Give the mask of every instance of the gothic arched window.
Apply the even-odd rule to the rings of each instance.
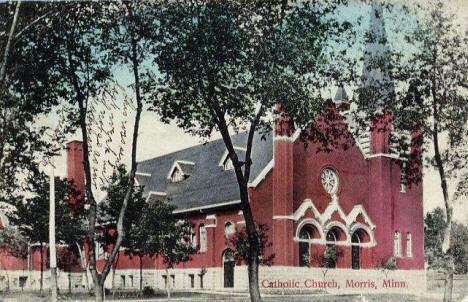
[[[411,257],[413,256],[412,251],[412,237],[410,232],[407,232],[406,237],[406,255],[407,257]]]
[[[394,236],[394,256],[397,257],[401,257],[401,233],[399,231],[395,231]]]
[[[192,246],[192,247],[196,247],[197,242],[196,238],[196,234],[194,228],[192,227],[190,227],[189,240],[189,241]]]
[[[310,266],[310,243],[308,242],[299,242],[299,266],[303,267],[306,266]],[[302,228],[299,234],[299,239],[311,240],[311,235],[309,231],[305,228]]]
[[[227,236],[235,233],[235,228],[234,224],[228,221],[228,222],[225,223],[225,235]]]
[[[204,224],[201,224],[199,227],[200,246],[200,252],[205,252],[207,249],[207,235],[206,228]]]

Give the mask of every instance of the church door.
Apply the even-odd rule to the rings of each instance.
[[[352,245],[352,269],[360,269],[360,247],[357,245]],[[359,243],[360,241],[359,235],[358,235],[356,231],[352,236],[352,243]]]
[[[359,250],[359,246],[352,246],[352,269],[360,269],[360,259]]]
[[[228,249],[224,252],[223,257],[223,261],[224,281],[224,287],[229,288],[233,288],[234,286],[234,269],[235,265],[234,256],[232,251]]]

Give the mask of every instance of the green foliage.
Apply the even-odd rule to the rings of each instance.
[[[302,257],[301,262],[305,267],[310,267],[311,265],[310,255],[305,253],[299,256]]]
[[[166,122],[175,119],[180,127],[191,133],[205,137],[209,136],[215,128],[219,127],[219,119],[226,119],[228,124],[236,130],[245,129],[254,119],[258,107],[271,108],[276,104],[282,104],[287,112],[295,113],[299,122],[306,122],[302,118],[306,112],[307,121],[324,106],[317,89],[323,85],[324,78],[318,77],[318,73],[323,70],[326,61],[322,54],[325,40],[332,35],[331,21],[325,17],[333,9],[332,5],[328,6],[312,1],[299,5],[294,5],[282,8],[276,3],[235,3],[203,2],[191,5],[171,5],[163,8],[158,42],[154,45],[155,59],[163,78],[162,84],[156,83],[153,107]],[[313,87],[315,95],[306,87],[308,83]],[[313,77],[306,77],[306,74],[315,73]],[[283,16],[278,15],[283,8]]]
[[[468,227],[458,223],[453,223],[451,235],[451,244],[448,255],[442,252],[442,246],[444,229],[446,224],[444,211],[440,208],[437,208],[427,214],[425,220],[425,255],[429,268],[439,270],[447,269],[448,264],[448,256],[453,256],[455,260],[455,272],[459,274],[466,274],[468,271]]]
[[[338,252],[337,254],[336,247],[334,246],[327,246],[324,252],[323,259],[323,266],[327,268],[334,268],[336,264],[337,256]]]
[[[28,178],[29,188],[28,187],[30,197],[19,198],[11,202],[16,211],[8,213],[7,212],[11,225],[18,229],[19,233],[32,243],[40,242],[44,243],[48,242],[49,222],[49,192],[50,178],[45,174],[36,170],[32,176]],[[69,196],[73,196],[74,192],[72,185],[68,183],[66,179],[55,178],[56,229],[56,237],[58,243],[67,244],[73,247],[76,243],[83,244],[85,231],[84,229],[82,216],[73,216],[69,202]]]
[[[389,12],[400,13],[398,17],[400,22],[395,23],[396,38],[394,44],[400,43],[400,49],[390,49],[389,62],[383,64],[388,68],[395,91],[385,99],[384,108],[393,111],[393,127],[399,131],[412,131],[420,128],[422,135],[415,143],[424,150],[434,150],[434,152],[424,152],[425,163],[440,172],[445,202],[451,202],[466,196],[468,183],[467,170],[468,157],[466,152],[468,132],[467,121],[468,99],[466,79],[468,75],[466,64],[468,60],[468,37],[452,15],[449,8],[443,1],[431,0],[424,5],[396,6],[390,7]],[[417,183],[423,179],[419,168],[422,164],[420,159],[418,165],[407,167],[407,178],[410,183]],[[403,137],[395,138],[395,148],[398,144],[399,152],[407,150],[408,146]],[[454,195],[449,197],[445,181],[452,181],[456,188]],[[413,154],[418,157],[422,154]]]
[[[186,222],[179,222],[172,216],[173,206],[164,201],[151,201],[147,203],[143,195],[143,187],[135,187],[127,209],[127,213],[124,219],[124,228],[125,232],[122,244],[128,254],[141,256],[146,255],[153,256],[159,254],[163,256],[166,262],[170,266],[179,262],[188,260],[190,254],[197,252],[194,248],[187,244],[185,240],[187,236],[190,225]],[[98,220],[105,230],[115,227],[123,200],[130,182],[128,173],[124,165],[120,165],[114,172],[111,178],[110,184],[103,188],[107,195],[104,201],[99,204],[99,211]],[[114,243],[117,234],[106,231],[99,233],[98,238],[105,248],[109,245]]]
[[[157,112],[164,122],[175,121],[179,127],[192,134],[205,138],[209,138],[216,129],[221,133],[235,171],[240,193],[242,208],[245,217],[249,246],[247,256],[245,244],[240,249],[243,258],[248,257],[251,300],[260,301],[258,285],[258,263],[261,250],[254,217],[250,208],[247,186],[250,176],[252,138],[258,130],[271,129],[271,124],[268,120],[271,107],[280,104],[289,113],[297,118],[298,126],[307,123],[323,106],[320,90],[325,60],[322,54],[324,40],[333,33],[328,30],[336,23],[325,17],[334,8],[319,1],[313,1],[289,5],[288,1],[270,1],[232,2],[202,1],[188,4],[184,2],[163,6],[159,20],[159,30],[155,36],[156,40],[152,47],[160,76],[153,82],[155,87],[151,109]],[[232,144],[231,130],[235,132],[247,130],[249,135],[244,158],[239,158]]]
[[[18,197],[18,193],[22,188],[24,181],[22,174],[27,174],[34,166],[36,157],[39,153],[41,157],[53,151],[50,144],[45,140],[43,133],[47,128],[34,124],[36,117],[40,114],[49,112],[56,101],[48,98],[39,98],[33,97],[47,92],[43,90],[43,84],[48,80],[41,76],[48,67],[47,63],[51,58],[45,57],[39,58],[37,50],[43,46],[39,43],[28,43],[26,37],[34,31],[41,38],[39,28],[47,27],[47,17],[58,13],[48,4],[11,2],[0,3],[0,65],[3,73],[0,77],[0,114],[2,122],[0,124],[0,200],[5,202]],[[13,21],[14,12],[19,5],[17,23],[12,35],[9,34]],[[7,43],[10,39],[10,47],[8,52]]]
[[[396,263],[396,258],[394,257],[390,257],[384,264],[382,267],[385,270],[395,270],[397,268]]]
[[[228,237],[227,241],[234,246],[235,250],[235,257],[237,262],[243,261],[248,262],[249,258],[249,250],[250,246],[246,229],[244,228],[241,230],[236,232],[232,237]],[[275,254],[266,254],[267,249],[273,245],[268,239],[268,233],[269,229],[267,225],[263,224],[259,224],[257,228],[257,232],[259,240],[260,259],[259,262],[260,264],[269,266],[272,264]]]
[[[28,243],[27,238],[20,233],[16,227],[9,226],[0,228],[0,244],[1,248],[9,254],[18,257],[22,258],[26,258],[27,254]]]
[[[168,267],[172,267],[175,264],[189,260],[191,255],[198,250],[188,242],[188,236],[190,232],[191,225],[186,221],[177,221],[172,214],[175,207],[164,201],[150,201],[145,206],[139,218],[130,229],[130,240],[129,251],[152,256],[156,254],[162,256]]]
[[[126,194],[130,182],[129,175],[124,165],[119,165],[110,178],[108,185],[101,187],[106,194],[104,201],[100,202],[98,208],[98,222],[103,228],[105,230],[116,226],[122,204]],[[142,187],[135,187],[131,196],[124,220],[124,230],[129,230],[131,226],[135,225],[135,221],[139,219],[144,210],[145,200]],[[98,239],[106,250],[109,245],[115,242],[117,234],[104,231],[98,234]],[[129,234],[131,234],[127,231],[124,236],[123,243],[124,246],[128,246]]]

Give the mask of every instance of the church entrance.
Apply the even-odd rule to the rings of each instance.
[[[227,288],[233,288],[234,286],[234,273],[235,261],[233,252],[229,249],[226,249],[223,254],[223,262],[224,282],[224,287]]]
[[[362,247],[370,243],[370,237],[368,233],[362,228],[358,228],[352,233],[351,240],[351,265],[352,269],[360,270],[363,267],[367,268],[368,264],[364,259],[363,263]]]
[[[360,246],[356,245],[360,243],[360,240],[358,232],[354,232],[351,239],[352,245],[352,254],[351,252],[352,258],[352,269],[360,269]]]
[[[309,242],[299,242],[299,266],[303,267],[307,267],[310,266],[310,246]],[[306,228],[302,228],[299,234],[299,239],[308,240],[311,238],[310,233]]]

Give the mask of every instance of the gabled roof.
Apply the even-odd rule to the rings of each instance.
[[[145,185],[145,194],[152,199],[160,199],[162,195],[149,194],[151,192],[167,193],[166,198],[180,210],[203,207],[216,204],[239,200],[240,198],[235,172],[231,170],[226,171],[218,165],[226,151],[224,140],[220,139],[143,161],[138,163],[138,171],[136,177],[140,185]],[[260,134],[255,134],[252,149],[252,163],[250,179],[252,183],[259,177],[265,176],[261,173],[273,159],[273,149],[272,134],[267,134],[263,140]],[[184,173],[190,173],[188,178],[179,182],[173,182],[167,177],[176,162]],[[238,147],[246,147],[247,133],[241,133],[232,137],[234,145]],[[241,149],[238,155],[242,159],[245,153]]]

